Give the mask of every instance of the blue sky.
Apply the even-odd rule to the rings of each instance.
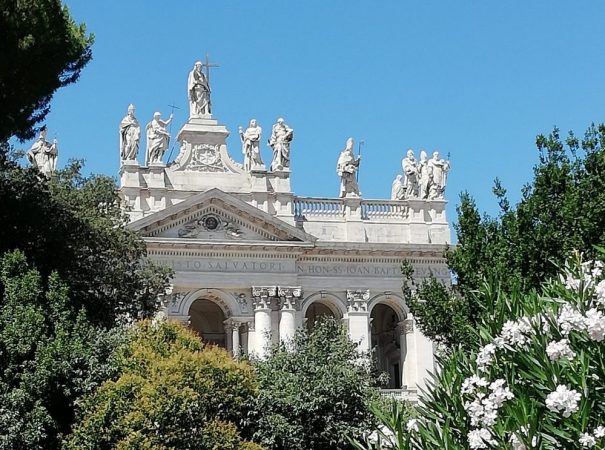
[[[365,198],[387,198],[407,147],[450,154],[452,169],[448,180],[449,220],[454,221],[459,192],[468,189],[484,212],[498,212],[491,191],[493,179],[498,175],[515,201],[537,160],[534,136],[555,126],[581,134],[590,123],[602,121],[605,105],[603,42],[604,1],[490,1],[260,1],[109,1],[67,0],[73,16],[96,35],[92,59],[77,83],[56,93],[47,122],[50,136],[60,140],[60,165],[72,157],[85,159],[89,171],[117,176],[119,167],[118,125],[130,102],[136,104],[138,120],[145,125],[157,109],[167,116],[172,102],[182,108],[174,114],[173,136],[187,120],[186,78],[194,62],[207,54],[222,67],[212,71],[213,113],[231,132],[228,143],[232,157],[242,160],[237,128],[255,117],[264,129],[264,143],[276,118],[282,115],[296,132],[292,148],[293,190],[300,196],[337,196],[336,160],[348,136],[366,141],[360,173],[360,187]],[[270,147],[264,147],[264,160],[270,161]]]

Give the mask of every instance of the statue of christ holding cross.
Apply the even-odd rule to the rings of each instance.
[[[190,118],[211,116],[210,81],[210,67],[218,67],[218,65],[212,64],[208,61],[208,55],[204,64],[199,61],[195,63],[193,68],[188,77],[188,94],[190,109]],[[202,70],[206,67],[206,73]]]

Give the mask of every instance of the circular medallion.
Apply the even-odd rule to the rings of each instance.
[[[219,220],[214,216],[211,215],[204,217],[203,220],[204,227],[208,230],[212,231],[217,229],[219,225]]]

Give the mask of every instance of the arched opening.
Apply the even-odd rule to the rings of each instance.
[[[399,320],[398,315],[394,309],[387,305],[383,304],[378,304],[371,310],[372,330],[371,341],[374,355],[379,371],[387,373],[389,377],[388,385],[383,386],[388,389],[401,389],[402,385],[401,381],[402,377],[401,370],[401,345],[398,330],[398,324]]]
[[[199,334],[204,342],[212,343],[227,349],[227,338],[225,330],[224,322],[226,318],[224,312],[217,304],[210,300],[204,299],[197,299],[191,305],[189,310],[190,322],[190,328]]]
[[[311,331],[318,320],[323,317],[332,317],[337,318],[339,317],[332,308],[325,303],[318,301],[314,301],[316,302],[311,303],[307,309],[305,314],[306,326],[308,331]]]

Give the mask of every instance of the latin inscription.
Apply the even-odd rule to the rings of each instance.
[[[295,271],[300,275],[307,276],[334,277],[340,277],[361,276],[368,277],[401,278],[400,266],[393,264],[336,264],[324,263],[320,264],[314,263],[297,263],[295,268],[291,262],[273,261],[244,261],[209,259],[161,259],[157,258],[156,262],[170,267],[176,271],[189,272],[218,272],[241,273],[291,273]],[[426,278],[431,272],[436,278],[449,279],[449,270],[444,266],[436,267],[416,267],[414,275],[417,278]]]

